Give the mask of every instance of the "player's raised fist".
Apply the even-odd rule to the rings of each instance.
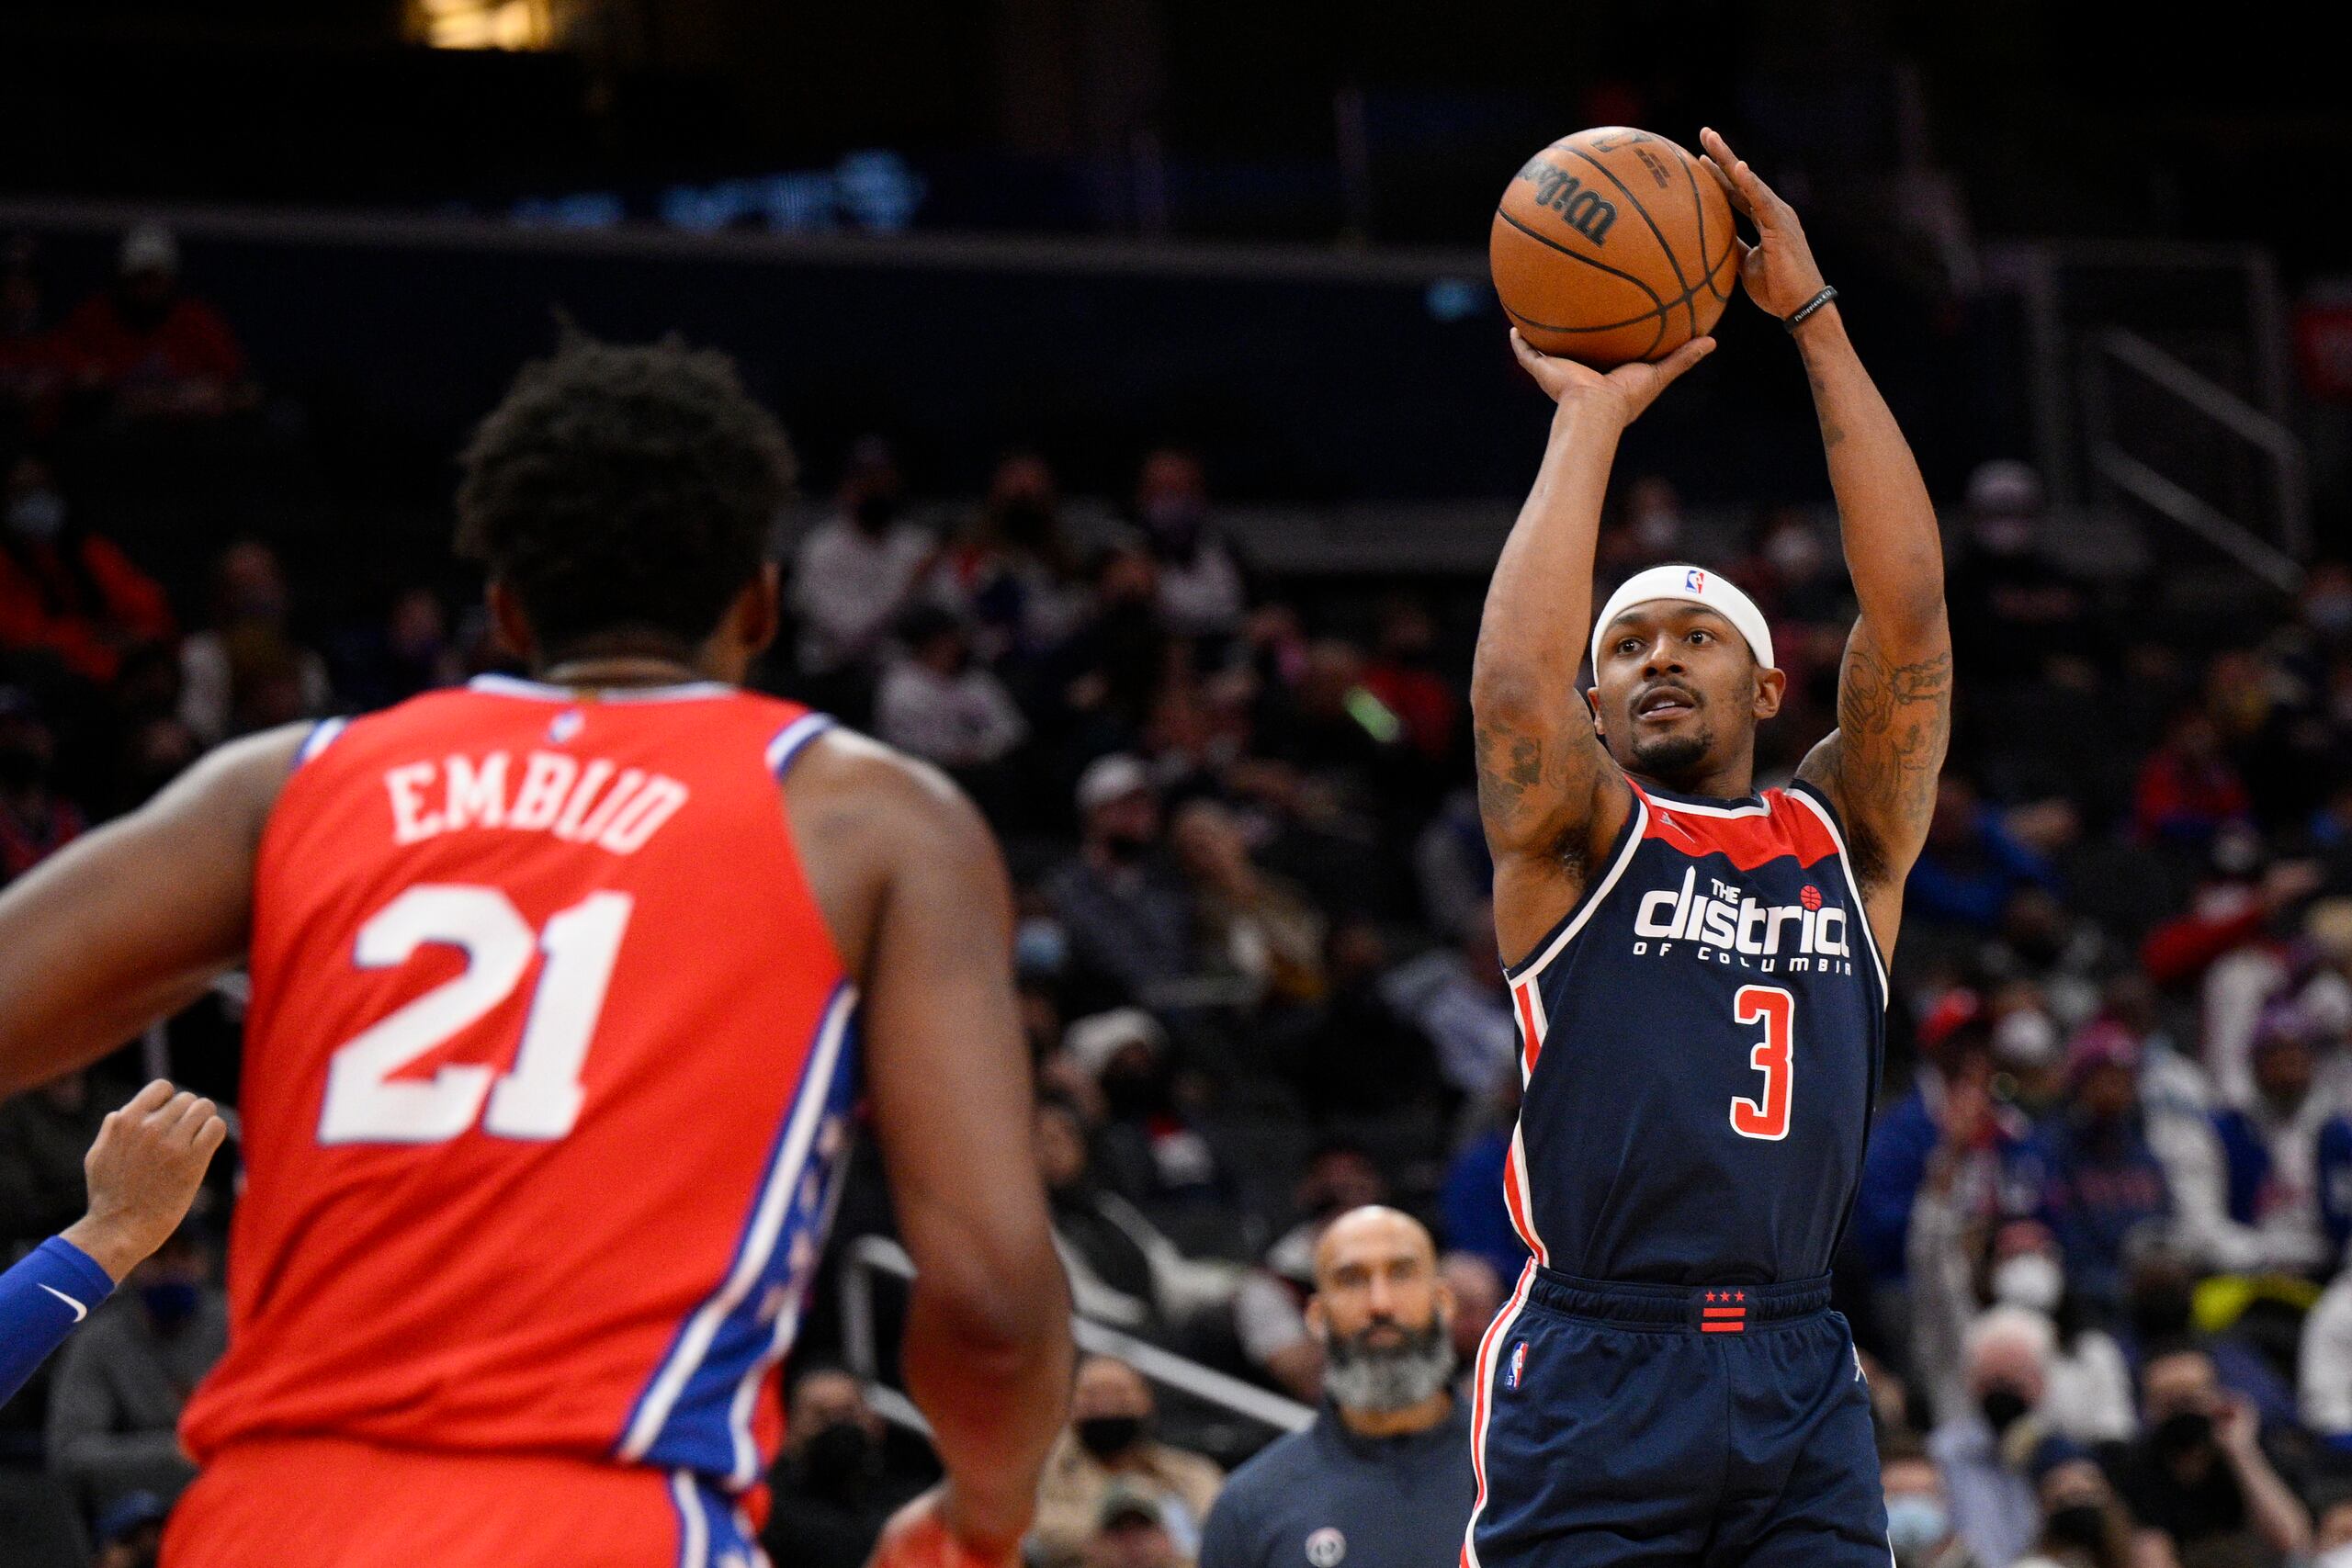
[[[158,1078],[107,1117],[84,1162],[90,1205],[86,1215],[64,1234],[119,1282],[134,1265],[159,1247],[185,1217],[212,1156],[225,1139],[229,1128],[211,1102]]]
[[[1712,129],[1702,130],[1702,164],[1722,186],[1735,209],[1755,224],[1758,239],[1752,246],[1742,242],[1741,280],[1751,299],[1766,311],[1784,319],[1809,302],[1825,285],[1795,211]]]

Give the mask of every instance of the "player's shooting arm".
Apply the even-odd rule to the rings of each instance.
[[[1591,628],[1594,561],[1605,489],[1622,431],[1668,384],[1713,349],[1713,339],[1697,339],[1657,365],[1633,364],[1604,373],[1534,351],[1513,331],[1510,343],[1522,366],[1557,405],[1541,468],[1497,564],[1483,612],[1470,685],[1478,794],[1486,837],[1497,862],[1496,916],[1503,950],[1514,960],[1541,938],[1581,894],[1587,871],[1631,811],[1630,789],[1601,742],[1576,682]]]
[[[309,727],[294,726],[227,745],[202,759],[145,807],[73,842],[0,893],[0,1098],[94,1061],[200,997],[212,979],[241,958],[247,943],[255,852],[261,829]]]
[[[896,760],[870,765],[866,789],[894,852],[864,979],[867,1077],[899,1230],[918,1268],[901,1353],[909,1390],[927,1417],[949,1480],[940,1518],[957,1540],[987,1561],[1010,1561],[1030,1520],[1045,1457],[1065,1417],[1071,1374],[1070,1304],[1029,1138],[1034,1113],[1029,1067],[1012,977],[1012,897],[1000,853],[979,815],[941,777]]]
[[[1858,877],[1874,904],[1873,919],[1883,941],[1891,941],[1901,886],[1924,843],[1950,730],[1952,664],[1945,607],[1941,542],[1932,504],[1908,444],[1847,336],[1836,304],[1821,305],[1793,331],[1812,389],[1841,525],[1844,552],[1861,612],[1848,642],[1840,677],[1838,728],[1805,759],[1799,775],[1826,790],[1847,826]],[[1713,131],[1702,132],[1708,162],[1738,209],[1757,224],[1758,242],[1742,255],[1743,283],[1760,307],[1784,320],[1813,300],[1824,286],[1795,214]]]

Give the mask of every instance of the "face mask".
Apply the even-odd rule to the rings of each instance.
[[[870,1470],[875,1448],[865,1429],[853,1422],[841,1422],[825,1428],[811,1437],[802,1450],[801,1461],[810,1491],[836,1495],[854,1487]]]
[[[1142,1436],[1144,1423],[1141,1417],[1131,1416],[1109,1416],[1085,1418],[1073,1423],[1075,1434],[1081,1447],[1099,1461],[1107,1461],[1133,1448]]]
[[[2030,1066],[2046,1066],[2056,1058],[2059,1043],[2058,1032],[2051,1018],[2037,1010],[2021,1010],[2004,1017],[1995,1030],[1994,1052],[2006,1061]]]
[[[2211,1442],[2211,1421],[2210,1416],[2200,1411],[2182,1411],[2168,1416],[2153,1429],[2151,1439],[2154,1450],[2161,1458],[2170,1460],[2182,1458],[2204,1449]]]
[[[6,519],[10,530],[28,540],[41,542],[55,538],[62,530],[66,514],[63,498],[55,491],[43,490],[29,491],[12,500],[7,507]]]
[[[2029,1412],[2031,1406],[2017,1391],[2004,1386],[1997,1386],[1985,1392],[1980,1398],[1979,1408],[1996,1438],[2005,1433],[2008,1427]]]
[[[2059,1264],[2046,1254],[2030,1253],[2010,1258],[1998,1265],[1992,1277],[1992,1290],[1996,1301],[2046,1314],[2054,1313],[2064,1292],[2064,1275]]]
[[[1909,1495],[1888,1499],[1886,1505],[1889,1540],[1897,1561],[1906,1568],[1925,1559],[1926,1553],[1943,1541],[1951,1533],[1948,1511],[1941,1501],[1924,1495]]]
[[[2045,1527],[2047,1536],[2054,1543],[2095,1551],[2105,1545],[2107,1531],[2106,1511],[2097,1504],[2084,1503],[2073,1505],[2055,1510],[2047,1517]]]
[[[195,1315],[198,1303],[198,1292],[196,1285],[184,1281],[168,1281],[141,1287],[141,1293],[142,1304],[152,1322],[161,1331],[169,1333],[183,1325]]]
[[[871,494],[860,498],[854,508],[855,519],[862,527],[871,532],[880,532],[897,516],[898,503],[895,498],[885,494]]]

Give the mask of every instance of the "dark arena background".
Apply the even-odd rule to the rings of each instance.
[[[1541,454],[1549,406],[1512,362],[1483,245],[1496,197],[1529,152],[1585,125],[1721,130],[1801,213],[1853,338],[1914,445],[1943,523],[1959,696],[1928,850],[1909,879],[1878,1117],[1835,1289],[1869,1367],[1890,1497],[1932,1501],[1949,1529],[1894,1542],[1901,1568],[2347,1563],[2352,1558],[2352,126],[2342,52],[2283,6],[2199,17],[2024,4],[1892,7],[1825,0],[1342,6],[1216,0],[352,0],[0,2],[0,886],[156,791],[215,743],[295,718],[357,713],[510,664],[451,546],[457,451],[521,366],[571,333],[723,349],[791,435],[801,482],[775,528],[789,617],[758,680],[946,767],[997,829],[1019,888],[1018,977],[1041,1098],[1035,1143],[1089,1350],[1127,1362],[1149,1391],[1087,1389],[1026,1553],[1034,1568],[1188,1568],[1219,1468],[1307,1419],[1325,1369],[1302,1314],[1319,1224],[1359,1202],[1393,1202],[1435,1233],[1465,1358],[1523,1261],[1500,1191],[1519,1083],[1470,769],[1467,673],[1486,580]],[[1771,615],[1791,691],[1758,757],[1774,784],[1828,727],[1851,600],[1806,379],[1781,327],[1736,298],[1714,354],[1627,434],[1600,546],[1603,582],[1688,558],[1744,583]],[[224,1156],[175,1245],[0,1413],[0,1562],[11,1568],[153,1562],[155,1524],[192,1476],[173,1423],[212,1356],[237,1162]],[[766,1539],[784,1568],[859,1568],[888,1514],[937,1473],[895,1361],[907,1272],[875,1155],[861,1145],[786,1381],[793,1414]],[[99,1118],[155,1075],[237,1103],[244,989],[240,976],[95,1068],[0,1102],[0,1265],[73,1222]],[[1177,1498],[1159,1532],[1112,1518],[1111,1481]],[[2190,1460],[2185,1398],[2229,1438]],[[1153,1449],[1103,1446],[1144,1401]]]

